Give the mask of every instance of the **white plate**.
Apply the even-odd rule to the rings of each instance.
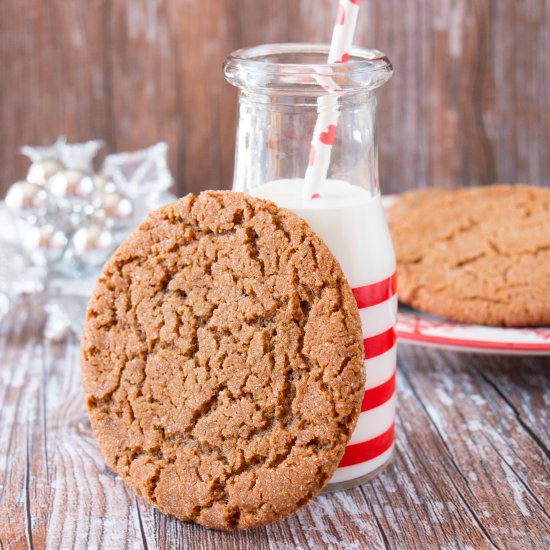
[[[550,355],[550,327],[520,328],[507,328],[457,323],[428,315],[403,305],[399,303],[396,331],[397,336],[400,341],[412,344],[463,351],[482,353],[528,355]],[[383,204],[386,209],[395,199],[394,195],[383,196]]]
[[[522,328],[507,328],[455,323],[431,316],[399,304],[396,332],[399,341],[413,344],[471,352],[525,355],[550,355],[550,327]]]

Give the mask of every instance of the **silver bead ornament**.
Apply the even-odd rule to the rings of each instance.
[[[133,203],[124,195],[117,191],[99,194],[94,202],[94,206],[99,210],[103,211],[106,219],[111,221],[112,225],[119,227],[126,225],[128,221],[132,218],[134,211]]]
[[[48,206],[48,197],[47,193],[41,185],[26,181],[20,181],[11,185],[5,198],[6,206],[12,211],[21,215],[32,215],[39,216],[45,214]]]
[[[97,267],[103,265],[113,252],[115,247],[115,240],[111,232],[101,224],[90,224],[77,230],[73,236],[72,243],[74,257],[86,265]]]
[[[105,216],[90,203],[85,204],[73,204],[71,210],[68,215],[69,231],[74,231],[91,223],[102,221]]]
[[[91,176],[95,186],[95,190],[99,192],[109,192],[116,191],[116,186],[109,177],[99,174],[95,174]]]
[[[68,242],[67,237],[64,232],[50,224],[42,225],[32,225],[28,224],[22,232],[21,243],[29,258],[35,265],[48,265],[56,262],[62,258]]]
[[[78,229],[82,224],[86,218],[82,204],[73,204],[61,212],[61,219],[65,218],[66,222],[66,230],[69,231]]]
[[[74,170],[63,170],[53,175],[48,182],[48,186],[51,193],[56,197],[70,199],[88,199],[93,194],[95,187],[92,178],[88,175],[80,171]]]
[[[94,209],[93,216],[89,216],[97,223],[102,223],[107,221],[107,216],[105,210],[101,208],[95,208],[94,206]]]
[[[34,162],[29,168],[26,179],[30,182],[34,183],[43,184],[52,176],[65,168],[58,160],[41,160],[43,161]]]

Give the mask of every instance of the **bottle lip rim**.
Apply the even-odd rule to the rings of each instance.
[[[329,76],[345,90],[358,89],[374,89],[386,82],[393,75],[393,67],[387,56],[379,50],[356,47],[351,48],[348,63],[338,63],[284,62],[284,56],[289,54],[309,56],[322,54],[327,57],[331,45],[315,43],[273,43],[239,49],[231,53],[225,60],[223,65],[224,75],[229,82],[239,87],[255,87],[253,83],[258,83],[258,77],[268,88],[270,83],[275,87],[286,88],[300,78],[313,79],[309,84],[315,84],[315,78],[320,75]],[[307,80],[303,80],[301,84],[308,84]]]

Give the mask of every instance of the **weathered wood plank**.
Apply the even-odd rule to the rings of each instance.
[[[502,400],[509,406],[510,410],[518,419],[521,426],[532,435],[546,455],[550,456],[550,396],[547,391],[541,391],[541,388],[547,388],[550,366],[550,358],[541,358],[535,363],[523,363],[519,366],[514,358],[499,358],[493,361],[488,361],[478,356],[473,358],[472,363],[479,374],[494,390],[494,400]],[[546,364],[546,369],[539,368],[539,363]]]
[[[416,463],[427,469],[425,473],[431,480],[432,487],[441,492],[448,483],[455,487],[462,505],[458,506],[454,500],[432,499],[428,493],[419,499],[424,502],[440,502],[447,510],[449,523],[453,525],[457,518],[468,512],[488,544],[500,547],[514,547],[545,548],[550,540],[550,518],[548,514],[549,498],[550,463],[548,453],[536,441],[547,427],[536,423],[530,431],[525,429],[508,403],[498,395],[492,383],[488,383],[484,370],[498,370],[500,379],[511,385],[514,380],[510,375],[515,376],[514,392],[519,392],[524,381],[513,372],[522,369],[533,369],[541,378],[548,366],[548,358],[509,358],[437,352],[409,347],[402,349],[400,365],[402,374],[400,416],[410,423],[416,421],[417,415],[407,413],[408,399],[402,399],[410,392],[424,411],[422,422],[429,422],[428,430],[439,438],[438,450],[434,451],[430,442],[418,437],[409,440],[408,448],[426,447],[419,453],[426,454]],[[536,418],[547,414],[538,408],[550,395],[550,385],[546,371],[546,380],[536,389],[532,388],[533,401],[531,407]],[[410,434],[425,434],[429,431],[425,429]],[[480,547],[474,540],[470,544]]]
[[[39,417],[37,404],[39,400],[41,371],[36,361],[36,351],[33,345],[28,346],[27,331],[36,332],[40,327],[40,320],[31,320],[27,309],[14,312],[11,318],[13,325],[12,331],[1,331],[2,359],[0,398],[1,407],[0,438],[0,526],[0,540],[3,546],[12,545],[16,547],[32,546],[33,536],[33,521],[31,509],[31,435],[32,427]]]
[[[111,118],[105,98],[106,78],[103,61],[108,45],[101,39],[103,22],[103,1],[69,2],[54,0],[47,2],[29,0],[9,1],[0,4],[0,129],[0,187],[2,196],[10,183],[24,176],[28,163],[17,151],[22,144],[47,144],[53,142],[59,134],[66,134],[69,139],[80,140],[100,137],[110,142],[109,126]]]
[[[73,341],[55,345],[43,341],[42,334],[44,316],[37,311],[24,307],[15,310],[2,325],[10,328],[3,335],[1,375],[3,391],[0,454],[3,462],[0,499],[0,540],[5,548],[124,548],[142,548],[137,544],[138,520],[133,498],[106,467],[98,454],[84,410],[80,388],[78,345]]]

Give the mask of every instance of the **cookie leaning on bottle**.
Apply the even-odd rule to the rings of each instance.
[[[351,290],[330,250],[302,219],[270,202],[231,192],[209,192],[188,196],[153,213],[120,247],[105,267],[89,305],[82,347],[82,378],[92,426],[107,463],[141,496],[165,513],[218,529],[251,527],[280,519],[309,502],[324,486],[335,471],[357,421],[364,390],[363,350],[360,320]]]

